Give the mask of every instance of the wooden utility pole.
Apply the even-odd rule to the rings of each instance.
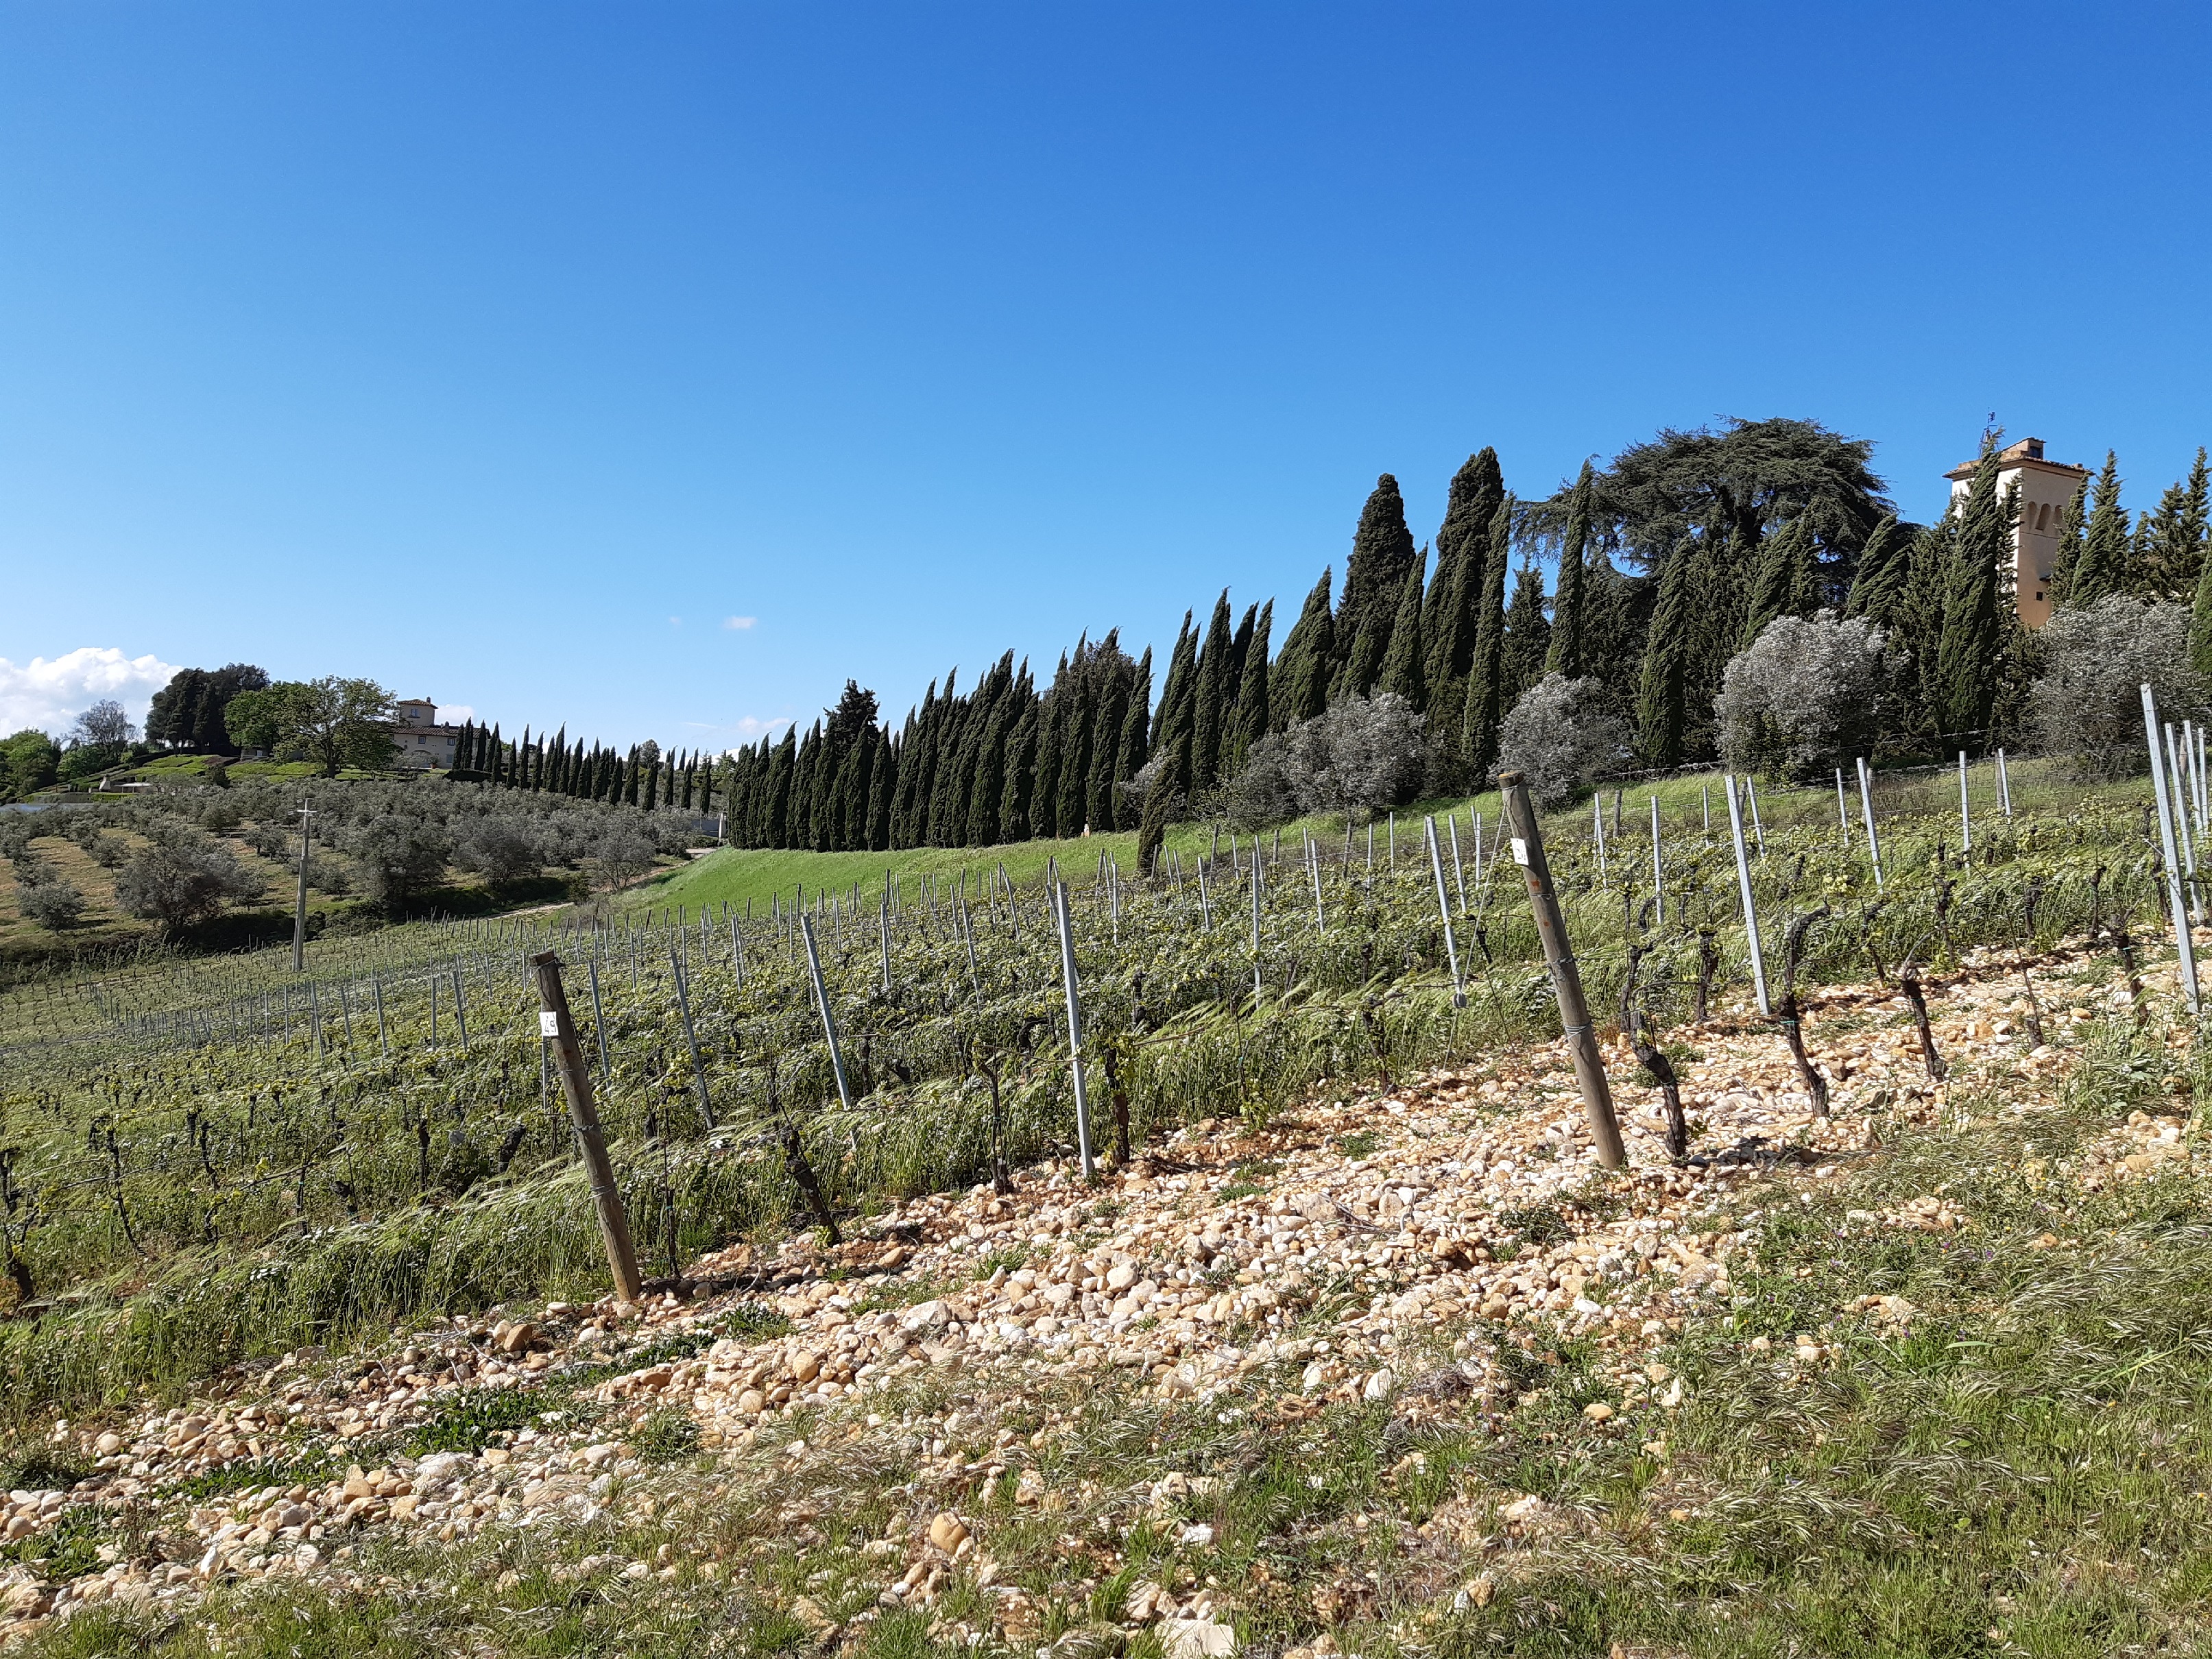
[[[541,1031],[552,1040],[563,1090],[587,1174],[618,1299],[633,1304],[641,1300],[642,1285],[626,1215],[615,1180],[592,1097],[591,1080],[574,1030],[556,954],[550,951],[532,956],[541,1004]]]
[[[301,820],[302,837],[299,861],[293,946],[293,967],[295,973],[304,971],[304,953],[310,832],[310,823],[314,813],[304,799],[303,805],[295,812]]]
[[[1603,1168],[1616,1170],[1626,1166],[1626,1152],[1576,960],[1573,957],[1542,843],[1539,824],[1522,774],[1507,770],[1498,775],[1504,795],[1504,813],[1512,857],[1522,868],[1598,1158]]]

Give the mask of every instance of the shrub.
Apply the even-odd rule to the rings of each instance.
[[[50,931],[60,932],[74,927],[80,921],[86,904],[82,894],[65,878],[41,872],[45,878],[33,883],[25,880],[25,872],[19,872],[18,906],[23,916]]]
[[[1277,822],[1298,813],[1327,811],[1372,812],[1409,799],[1421,780],[1426,755],[1423,719],[1403,697],[1385,691],[1372,697],[1348,697],[1321,714],[1254,744],[1245,767],[1225,792],[1230,815],[1251,825]]]
[[[496,885],[536,874],[544,861],[544,843],[534,825],[525,818],[489,815],[464,824],[457,837],[456,860],[462,868],[478,872]]]
[[[1600,683],[1591,678],[1571,680],[1553,672],[1522,694],[1506,716],[1500,731],[1500,770],[1520,770],[1537,805],[1547,808],[1561,804],[1596,775],[1619,767],[1630,753],[1625,726],[1601,708]]]
[[[117,902],[129,915],[157,921],[165,932],[174,932],[213,918],[231,901],[260,897],[264,884],[246,871],[229,851],[181,824],[158,823],[149,825],[149,840],[125,863],[116,880]]]
[[[1810,619],[1784,616],[1769,623],[1749,647],[1729,661],[1715,705],[1723,752],[1732,768],[1803,782],[1828,775],[1833,768],[1871,750],[1886,684],[1885,633],[1863,618],[1840,622],[1832,611],[1821,611]]]
[[[611,890],[653,869],[657,852],[651,840],[627,823],[610,826],[595,843],[589,860],[595,885]]]
[[[2040,744],[2045,753],[2068,761],[2084,779],[2109,780],[2144,772],[2149,763],[2139,687],[2150,684],[2163,718],[2180,719],[2185,711],[2203,706],[2208,688],[2189,665],[2186,647],[2190,611],[2185,605],[2115,594],[2085,607],[2061,607],[2038,635],[2045,666],[2033,690],[2033,708]]]
[[[366,896],[387,909],[398,908],[441,881],[450,847],[441,825],[396,813],[384,813],[374,818],[351,834],[349,850],[356,863]]]

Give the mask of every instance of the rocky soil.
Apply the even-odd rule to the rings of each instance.
[[[1904,1000],[1880,988],[1824,990],[1807,1007],[1804,1037],[1831,1088],[1831,1115],[1817,1119],[1784,1042],[1742,1007],[1671,1034],[1696,1138],[1683,1164],[1667,1158],[1656,1095],[1624,1045],[1607,1056],[1631,1147],[1626,1174],[1598,1171],[1566,1056],[1554,1043],[1373,1087],[1331,1089],[1262,1128],[1223,1120],[1193,1124],[1091,1186],[1063,1164],[1020,1170],[1008,1190],[921,1197],[869,1218],[835,1247],[808,1235],[720,1251],[644,1307],[556,1304],[426,1326],[373,1354],[301,1352],[221,1376],[183,1404],[52,1425],[44,1466],[83,1478],[0,1497],[0,1633],[18,1638],[111,1600],[190,1613],[216,1587],[265,1577],[345,1589],[378,1586],[382,1540],[453,1551],[501,1531],[753,1510],[762,1524],[663,1528],[649,1553],[585,1557],[573,1567],[616,1582],[733,1578],[745,1571],[746,1539],[804,1533],[813,1486],[859,1468],[892,1504],[865,1594],[794,1595],[791,1610],[825,1642],[854,1637],[887,1608],[937,1606],[956,1583],[972,1590],[937,1628],[946,1640],[1022,1639],[1038,1630],[1043,1591],[1000,1559],[983,1497],[1010,1492],[1016,1512],[1043,1516],[1099,1498],[1056,1486],[1054,1446],[1087,1392],[1218,1407],[1222,1424],[1286,1432],[1336,1401],[1390,1401],[1403,1419],[1499,1424],[1529,1380],[1518,1355],[1571,1337],[1600,1343],[1620,1404],[1589,1407],[1591,1425],[1640,1437],[1655,1456],[1683,1383],[1653,1356],[1684,1323],[1726,1309],[1735,1258],[1759,1206],[1875,1157],[1970,1089],[1994,1088],[2027,1123],[2063,1083],[2077,1026],[2125,1004],[2125,988],[2069,981],[2070,957],[2037,959],[2041,1042],[2014,960],[1990,954],[1929,991],[1947,1082],[1930,1079]],[[1246,1583],[1212,1582],[1206,1478],[1171,1468],[1134,1483],[1126,1499],[1173,1528],[1192,1570],[1133,1585],[1116,1609],[1125,1626],[1156,1625],[1170,1656],[1224,1652]],[[2183,1099],[2165,1116],[2138,1112],[2087,1158],[2051,1175],[2093,1190],[2199,1154]],[[1865,1221],[1912,1231],[1954,1229],[1961,1219],[1937,1190]],[[1542,1500],[1507,1495],[1484,1527],[1538,1525]],[[1808,1369],[1830,1361],[1820,1332],[1805,1332],[1778,1358]],[[1062,1570],[1092,1584],[1115,1571],[1112,1547]],[[1905,1326],[1915,1310],[1893,1297],[1861,1311]],[[1480,1600],[1488,1579],[1470,1573],[1457,1593]]]

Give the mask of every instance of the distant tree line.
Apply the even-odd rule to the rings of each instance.
[[[584,800],[726,815],[730,840],[747,847],[828,850],[968,845],[1138,828],[1147,852],[1174,816],[1218,809],[1240,815],[1324,799],[1362,805],[1480,786],[1543,731],[1548,777],[1594,765],[1669,768],[1729,757],[1803,772],[1840,744],[1891,758],[2020,741],[2034,722],[2039,648],[2018,621],[2011,585],[2017,505],[1999,485],[2002,451],[1990,433],[1970,484],[1933,526],[1902,520],[1871,465],[1872,445],[1804,420],[1780,418],[1658,433],[1532,501],[1509,493],[1493,449],[1472,454],[1450,481],[1443,520],[1428,545],[1416,544],[1395,477],[1382,475],[1359,514],[1340,587],[1322,570],[1276,650],[1273,601],[1234,611],[1224,590],[1202,628],[1187,612],[1155,700],[1151,651],[1132,659],[1113,631],[1064,655],[1043,688],[1010,650],[963,692],[951,672],[895,726],[857,680],[822,717],[716,757],[643,743],[624,749],[465,726],[454,776]],[[2197,465],[2131,526],[2113,459],[2074,499],[2051,590],[2063,609],[2115,596],[2193,605],[2189,646],[2200,672],[2212,675],[2212,568],[2207,567],[2207,467]],[[200,707],[220,695],[263,717],[291,688],[217,684],[239,665],[177,691],[161,728],[205,726]],[[1807,690],[1817,672],[1854,689],[1820,732],[1772,712]],[[289,752],[333,753],[295,720]],[[1397,747],[1376,764],[1350,765],[1352,751],[1385,740]],[[1342,708],[1344,717],[1291,742],[1290,733]],[[1271,737],[1261,775],[1235,788]],[[1760,657],[1751,647],[1784,623]]]

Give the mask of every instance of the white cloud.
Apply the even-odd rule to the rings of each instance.
[[[757,624],[757,617],[746,616],[732,616],[725,618],[721,625],[725,629],[738,631],[750,630]]]
[[[122,703],[132,720],[143,727],[150,697],[180,670],[151,654],[127,659],[120,649],[84,647],[50,660],[40,657],[20,665],[0,657],[0,734],[35,726],[58,737],[65,733],[80,713],[94,702],[109,697]]]
[[[459,724],[474,720],[477,712],[472,706],[455,703],[440,703],[435,706],[437,721],[443,724]]]

